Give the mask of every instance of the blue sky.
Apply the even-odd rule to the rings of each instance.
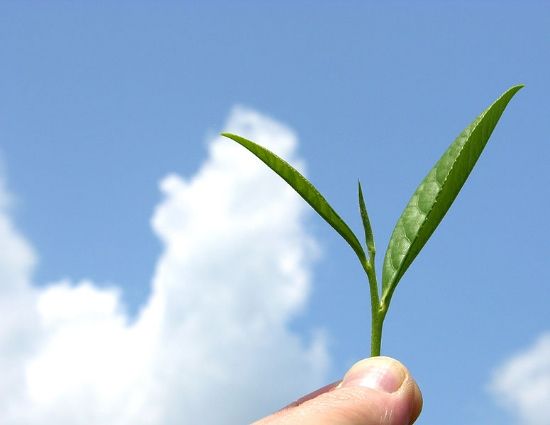
[[[509,86],[522,82],[526,86],[511,102],[478,164],[445,220],[402,280],[386,322],[382,352],[402,360],[415,374],[426,398],[421,424],[475,425],[491,423],[533,425],[545,415],[541,401],[529,405],[517,389],[530,383],[527,371],[519,382],[498,377],[512,376],[514,355],[534,361],[548,351],[550,280],[548,269],[550,124],[547,101],[550,90],[550,9],[545,2],[390,2],[383,5],[372,2],[203,2],[199,3],[100,2],[0,2],[0,154],[5,190],[11,197],[11,208],[3,213],[34,252],[38,263],[26,271],[30,285],[40,294],[64,280],[68,294],[87,278],[92,296],[116,287],[123,319],[132,323],[150,299],[174,232],[208,248],[209,227],[205,224],[202,241],[180,229],[163,225],[163,210],[192,182],[206,164],[217,164],[208,148],[217,133],[240,119],[251,119],[253,131],[274,141],[273,120],[296,136],[296,144],[284,149],[304,163],[308,176],[354,229],[361,229],[355,192],[357,177],[362,181],[381,261],[392,227],[414,188],[457,134]],[[291,354],[304,362],[308,346],[322,345],[319,367],[304,377],[304,389],[318,381],[332,381],[369,351],[369,312],[367,284],[351,251],[325,223],[289,200],[301,230],[287,234],[303,252],[308,252],[306,240],[314,241],[317,260],[305,259],[298,269],[307,274],[308,288],[301,301],[279,310],[285,338],[298,337],[303,345]],[[287,200],[285,191],[266,172],[243,199],[256,204],[269,197],[268,187]],[[266,410],[303,389],[299,387],[266,399]],[[209,186],[197,184],[197,204],[209,209]],[[533,365],[539,376],[546,377],[540,388],[550,388],[550,366]],[[251,233],[249,251],[259,252],[258,241]],[[246,413],[235,413],[235,424],[248,420]],[[232,231],[211,225],[232,241]],[[262,217],[284,221],[268,209]],[[275,237],[272,254],[285,244]],[[11,347],[3,343],[0,353],[5,359]],[[548,406],[550,393],[538,392]],[[186,356],[184,347],[171,352]],[[51,404],[42,402],[47,416]],[[184,203],[174,210],[193,208]]]

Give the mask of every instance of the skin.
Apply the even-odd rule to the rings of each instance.
[[[422,410],[422,398],[420,390],[408,370],[398,361],[388,357],[374,357],[357,362],[346,374],[342,380],[326,386],[303,397],[270,416],[257,421],[252,425],[409,425],[414,423]]]

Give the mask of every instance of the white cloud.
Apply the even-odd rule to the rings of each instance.
[[[490,385],[490,390],[501,404],[512,412],[516,414],[522,425],[548,425],[550,416],[550,332],[542,335],[534,345],[523,352],[511,358],[496,370]]]
[[[4,181],[0,178],[0,310],[1,314],[0,331],[0,424],[5,417],[8,424],[8,418],[13,418],[19,409],[25,390],[24,378],[25,374],[25,365],[38,341],[38,318],[34,308],[37,296],[29,284],[32,269],[35,263],[35,254],[27,243],[16,231],[8,215],[10,204],[10,199],[4,187]]]
[[[157,206],[151,225],[165,246],[157,263],[150,297],[135,321],[129,321],[116,288],[102,289],[89,282],[57,282],[41,290],[31,285],[35,257],[29,245],[15,230],[5,206],[6,190],[0,189],[0,333],[0,423],[9,425],[84,424],[88,425],[205,424],[239,424],[248,422],[289,401],[293,397],[322,384],[329,360],[322,335],[316,333],[308,344],[287,326],[309,299],[311,265],[316,250],[314,241],[303,229],[305,206],[296,194],[240,146],[217,137],[209,143],[209,156],[195,176],[188,180],[172,174],[160,182],[164,200]],[[225,128],[270,147],[295,163],[296,137],[289,129],[253,111],[236,107]]]

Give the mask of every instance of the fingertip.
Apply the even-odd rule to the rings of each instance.
[[[308,395],[268,418],[261,420],[256,424],[291,425],[331,425],[337,423],[341,425],[383,424],[388,425],[411,425],[418,417],[422,408],[422,397],[419,387],[407,368],[395,359],[387,357],[374,357],[359,361],[350,368],[339,385],[331,384]]]
[[[392,393],[398,390],[403,384],[407,377],[407,370],[400,362],[388,357],[373,357],[359,361],[353,365],[346,374],[342,382],[341,387],[363,387],[388,393]]]
[[[411,424],[417,419],[421,412],[423,404],[423,398],[419,387],[409,370],[400,362],[390,357],[381,356],[364,359],[354,364],[346,374],[339,388],[358,387],[363,387],[384,394],[391,394],[396,400],[394,407],[396,416],[405,418],[403,423]]]

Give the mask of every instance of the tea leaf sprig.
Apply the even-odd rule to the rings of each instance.
[[[364,199],[361,185],[358,181],[358,196],[360,213],[364,230],[366,252],[356,235],[312,183],[284,160],[265,148],[240,136],[228,133],[221,134],[235,141],[251,152],[282,178],[330,225],[335,229],[350,246],[357,256],[369,282],[371,305],[371,356],[380,356],[383,325],[394,291],[402,277],[435,230],[454,201],[478,159],[501,116],[511,99],[524,85],[517,85],[510,88],[475,119],[469,126],[465,128],[444,153],[420,184],[412,196],[398,220],[390,238],[383,262],[381,288],[378,284],[375,268],[375,249],[374,238]]]

